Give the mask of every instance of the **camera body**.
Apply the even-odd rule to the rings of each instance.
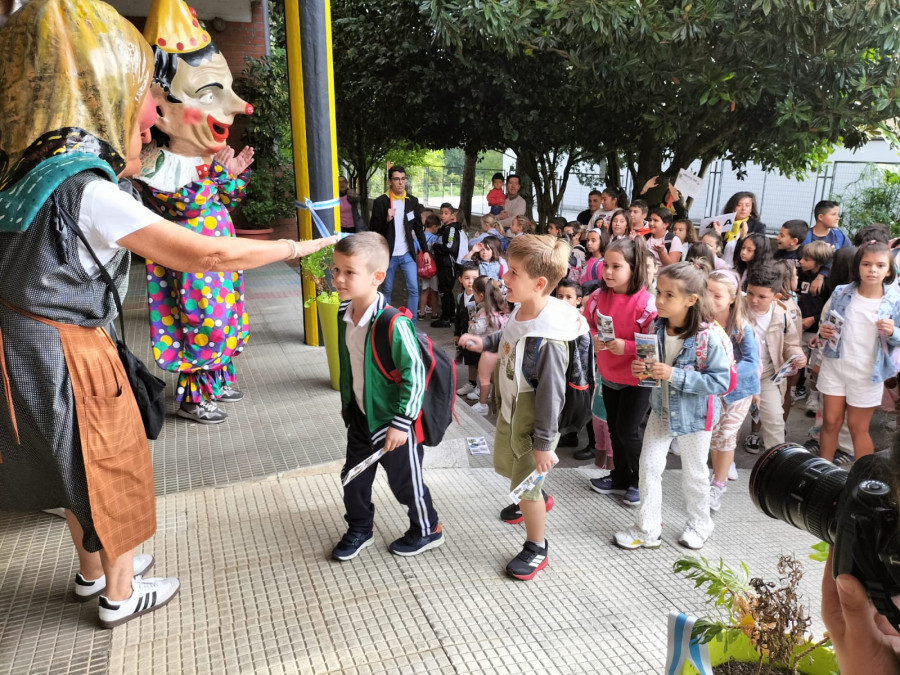
[[[750,491],[754,504],[767,515],[809,532],[833,546],[833,575],[850,574],[860,580],[877,610],[900,631],[900,610],[893,602],[892,597],[900,594],[900,542],[898,505],[894,495],[894,469],[882,454],[860,457],[848,472],[792,443],[773,447],[760,456],[751,474]]]

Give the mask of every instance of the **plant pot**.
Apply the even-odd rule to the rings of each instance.
[[[318,315],[326,353],[332,389],[340,391],[340,370],[338,340],[338,317],[339,303],[331,303],[317,302]]]
[[[758,656],[748,637],[742,633],[737,634],[731,633],[726,640],[721,634],[707,644],[710,662],[713,667],[724,664],[730,660],[747,663],[758,663]],[[798,672],[804,675],[831,675],[838,672],[838,668],[835,655],[831,649],[824,647],[819,647],[803,658],[798,665]],[[701,672],[688,661],[678,672],[679,675],[697,675]],[[794,653],[800,653],[810,645],[805,645],[797,648]]]
[[[274,231],[273,228],[245,229],[241,229],[235,228],[235,232],[236,236],[244,238],[260,240],[270,240]]]

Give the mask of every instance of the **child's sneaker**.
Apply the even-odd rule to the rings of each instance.
[[[793,400],[796,401],[801,400],[807,397],[807,390],[805,386],[801,385],[792,388],[791,395]]]
[[[808,416],[813,418],[819,409],[819,397],[817,391],[808,396],[805,407],[807,415]]]
[[[429,550],[442,546],[445,540],[440,522],[431,534],[423,536],[417,532],[408,531],[400,538],[391,543],[389,547],[390,552],[396,555],[407,557],[414,556]]]
[[[727,480],[734,481],[738,480],[738,473],[736,465],[733,461],[728,469]]]
[[[591,489],[600,494],[609,495],[618,495],[623,496],[626,494],[626,490],[613,488],[612,476],[606,476],[598,479],[590,479],[590,483]]]
[[[220,395],[216,400],[223,402],[239,402],[244,398],[244,394],[240,390],[227,386],[222,389]]]
[[[463,386],[457,389],[456,393],[460,396],[464,397],[473,392],[476,388],[474,384],[470,382],[466,382]]]
[[[548,540],[545,539],[543,548],[529,541],[526,541],[521,552],[507,564],[506,570],[509,575],[517,579],[524,580],[530,580],[541,570],[548,565],[548,559],[549,545]]]
[[[614,537],[614,543],[621,548],[631,550],[639,548],[659,548],[661,544],[661,537],[654,540],[647,540],[630,529],[625,531],[616,533]]]
[[[684,530],[678,541],[680,545],[693,550],[698,550],[702,548],[705,542],[705,538],[695,531],[689,524]]]
[[[102,594],[106,589],[106,579],[105,574],[94,580],[87,580],[78,572],[75,577],[74,594],[75,600],[79,602],[86,602]],[[133,556],[133,576],[139,576],[144,574],[153,566],[154,562],[153,556],[142,554]]]
[[[751,454],[758,454],[760,449],[760,438],[759,434],[755,433],[750,433],[746,438],[744,443],[746,451]]]
[[[342,561],[350,560],[356,557],[365,548],[373,544],[375,535],[371,532],[367,533],[357,533],[347,532],[343,536],[339,543],[335,546],[332,552],[332,557],[337,560]]]
[[[523,521],[524,517],[518,504],[511,504],[501,510],[500,516],[501,520],[510,524],[517,524]],[[546,512],[551,511],[555,503],[554,498],[546,492],[542,490],[542,494],[545,502],[545,508]]]
[[[483,415],[487,415],[490,413],[490,409],[487,403],[481,403],[479,402],[474,404],[471,408],[472,412]]]
[[[727,490],[727,486],[718,486],[713,483],[710,487],[709,507],[711,511],[716,512],[720,510],[723,496]]]
[[[640,503],[640,497],[638,488],[634,487],[629,487],[625,492],[623,496],[622,500],[625,505],[632,506],[638,506]]]
[[[215,402],[210,400],[205,399],[198,403],[194,403],[183,401],[176,412],[177,416],[203,424],[216,424],[223,423],[227,418],[227,414],[216,406]]]
[[[99,615],[100,623],[103,628],[113,628],[139,616],[156,610],[164,606],[172,600],[180,589],[180,582],[175,578],[152,578],[144,580],[139,576],[132,581],[133,592],[130,598],[120,601],[111,601],[104,595],[100,595],[99,604]]]
[[[466,395],[467,400],[478,401],[480,398],[480,386],[476,385],[474,389]]]

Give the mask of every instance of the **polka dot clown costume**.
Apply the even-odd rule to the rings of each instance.
[[[137,177],[145,202],[168,219],[207,237],[234,237],[230,212],[243,198],[250,176],[252,149],[246,148],[236,157],[225,142],[236,113],[252,114],[252,108],[232,91],[232,76],[224,59],[183,0],[154,0],[144,34],[155,51],[155,72],[151,90],[159,115],[155,128],[155,142],[143,148],[141,173]],[[236,390],[233,358],[242,352],[248,338],[248,321],[244,306],[242,272],[190,274],[168,269],[147,260],[150,325],[154,359],[159,367],[179,374],[175,400],[182,402],[178,415],[204,423],[224,422],[226,414],[215,406],[215,400],[239,400],[242,395]]]

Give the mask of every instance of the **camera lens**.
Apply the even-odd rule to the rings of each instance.
[[[834,543],[837,526],[836,510],[841,493],[847,480],[847,473],[830,462],[811,454],[803,447],[790,442],[773,447],[762,454],[753,468],[750,479],[750,494],[755,505],[768,516],[783,521],[808,532],[830,544]]]

